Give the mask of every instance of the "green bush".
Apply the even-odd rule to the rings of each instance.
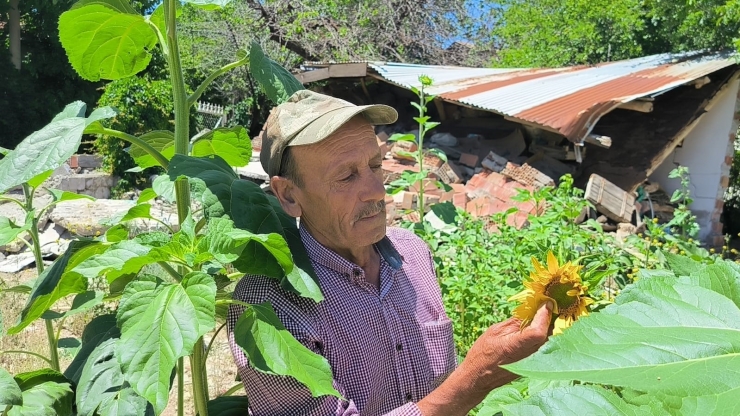
[[[611,293],[602,289],[600,284],[604,278],[618,273],[617,265],[623,250],[617,246],[613,238],[601,232],[601,228],[592,224],[590,228],[575,223],[582,211],[590,206],[582,197],[582,191],[574,187],[571,176],[564,176],[558,187],[547,187],[534,192],[521,191],[516,200],[532,203],[537,207],[548,207],[539,215],[530,215],[526,229],[521,230],[507,224],[506,219],[514,210],[496,215],[487,220],[474,218],[462,210],[457,210],[457,228],[451,232],[436,230],[427,222],[415,227],[418,233],[432,248],[446,311],[454,323],[454,335],[458,354],[464,356],[474,341],[491,325],[509,318],[515,304],[508,302],[508,298],[522,290],[522,282],[532,269],[532,257],[544,262],[548,251],[552,251],[563,261],[576,262],[584,266],[581,276],[584,282],[591,284],[591,297],[608,299]]]
[[[110,106],[116,108],[118,112],[115,118],[106,122],[106,126],[115,130],[124,131],[136,136],[155,130],[174,130],[173,115],[172,88],[168,80],[152,80],[150,76],[134,76],[114,81],[107,84],[97,106]],[[137,165],[127,151],[129,144],[117,138],[104,135],[97,135],[95,142],[96,151],[102,155],[104,168],[121,179],[114,190],[114,194],[119,194],[131,189],[144,186],[148,177],[161,171],[161,168],[148,168],[141,172],[126,172]],[[193,132],[196,120],[194,116],[195,111],[194,107],[191,112],[190,125]]]

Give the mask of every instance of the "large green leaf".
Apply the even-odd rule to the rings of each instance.
[[[30,227],[26,224],[20,226],[16,225],[13,221],[6,217],[0,217],[0,245],[5,245],[10,243],[16,239],[20,234],[30,229]]]
[[[92,120],[112,117],[115,113],[108,107],[94,111],[89,117],[85,119],[85,103],[78,101],[66,106],[64,110],[55,117],[53,121],[24,139],[17,147],[0,161],[0,193],[30,180],[40,174],[60,166],[76,152],[80,144],[82,135],[85,128]]]
[[[9,405],[23,405],[22,392],[16,381],[14,379],[6,370],[0,367],[0,408],[4,408]]]
[[[59,300],[67,295],[81,293],[87,291],[87,280],[79,274],[67,272],[68,263],[74,254],[92,243],[89,241],[72,241],[67,251],[61,256],[39,276],[21,313],[18,324],[8,330],[8,334],[17,334],[32,322],[39,318]]]
[[[90,355],[82,371],[76,391],[76,401],[78,414],[82,416],[93,416],[97,414],[108,415],[144,415],[152,412],[152,408],[144,398],[136,394],[130,386],[126,383],[117,358],[117,339],[108,339],[97,346]]]
[[[105,314],[93,318],[87,325],[83,331],[81,339],[82,344],[74,359],[67,368],[64,373],[65,377],[77,384],[78,384],[84,367],[88,359],[94,350],[103,342],[109,339],[120,337],[120,331],[116,325],[116,316],[113,314]]]
[[[101,0],[73,8],[62,14],[59,19],[60,40],[74,69],[84,78],[91,81],[97,81],[101,79],[114,80],[134,75],[147,67],[151,58],[149,50],[156,46],[157,37],[155,32],[141,15],[106,4],[111,2]]]
[[[529,416],[581,416],[585,415],[594,416],[602,415],[607,416],[615,415],[632,416],[657,416],[670,414],[665,410],[655,405],[651,406],[637,406],[627,403],[615,393],[598,386],[590,386],[578,385],[544,390],[519,403],[502,406],[504,410],[504,415]]]
[[[251,142],[245,129],[239,125],[231,128],[219,128],[208,133],[200,138],[193,144],[191,152],[193,156],[201,157],[204,156],[217,155],[224,159],[230,166],[241,167],[247,165],[250,161],[252,153]]]
[[[15,376],[15,380],[22,391],[23,406],[14,406],[8,413],[9,416],[73,416],[74,393],[71,388],[69,381],[62,374],[50,369],[43,369],[26,373],[22,373]]]
[[[242,235],[247,243],[238,260],[234,262],[235,267],[246,273],[259,274],[281,279],[281,286],[288,290],[303,296],[319,301],[323,299],[314,271],[299,235],[295,220],[284,213],[276,199],[266,195],[258,185],[249,181],[239,180],[227,163],[217,156],[199,158],[175,155],[171,162],[168,173],[173,180],[182,176],[189,177],[194,189],[193,194],[201,200],[209,217],[229,216],[234,221],[234,226],[250,233]],[[277,234],[289,244],[291,255],[283,256],[287,248],[275,237],[261,237],[257,234]],[[294,266],[294,258],[299,261],[300,268]],[[239,238],[236,234],[232,238]]]
[[[252,305],[246,309],[235,325],[234,334],[237,343],[247,355],[252,366],[259,370],[267,373],[293,377],[307,387],[314,397],[325,395],[342,396],[333,388],[332,373],[328,361],[323,357],[314,353],[294,338],[282,324],[276,315],[270,303],[266,303],[259,305]]]
[[[144,276],[127,285],[120,303],[118,313],[118,320],[122,335],[119,344],[119,360],[125,378],[137,393],[146,398],[153,406],[157,414],[162,412],[168,401],[172,373],[177,359],[190,354],[197,339],[215,327],[215,306],[216,285],[211,277],[203,273],[189,273],[183,280],[182,284],[167,284],[149,276]]]
[[[528,358],[504,367],[516,373],[536,378],[576,380],[624,387],[664,396],[685,397],[707,396],[702,400],[719,400],[732,390],[740,388],[740,310],[738,306],[738,274],[734,268],[717,264],[694,272],[691,277],[680,278],[658,277],[641,280],[625,289],[615,302],[601,311],[579,320],[562,335],[552,338],[540,351]]]
[[[208,401],[207,406],[209,415],[228,416],[241,416],[249,414],[249,399],[245,396],[224,396]]]
[[[117,278],[130,273],[137,273],[143,267],[148,264],[158,260],[150,255],[151,247],[130,240],[126,240],[113,244],[107,251],[94,255],[83,261],[70,271],[91,279],[101,275],[106,275],[109,282],[113,282]]]
[[[156,150],[160,152],[167,160],[171,159],[175,152],[174,139],[174,132],[163,130],[157,130],[141,135],[140,139],[150,145]],[[141,147],[133,144],[130,148],[129,153],[139,167],[144,168],[160,166],[158,161]]]
[[[257,80],[264,90],[269,99],[275,103],[279,104],[285,101],[295,92],[304,89],[303,85],[291,74],[283,67],[265,55],[262,49],[258,43],[253,42],[249,52],[249,62],[251,75]]]

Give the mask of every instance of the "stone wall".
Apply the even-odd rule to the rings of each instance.
[[[90,173],[59,175],[54,177],[55,182],[59,182],[54,187],[61,190],[73,192],[90,196],[99,199],[110,199],[111,189],[116,183],[117,179],[107,173],[99,172],[92,172]]]

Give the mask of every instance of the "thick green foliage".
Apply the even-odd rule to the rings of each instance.
[[[502,47],[498,54],[496,63],[504,66],[517,67],[553,67],[576,64],[595,63],[638,56],[642,54],[642,48],[638,39],[644,23],[640,17],[641,2],[637,0],[618,1],[604,0],[542,0],[535,2],[520,0],[504,1],[502,23],[494,29],[493,35],[501,39]]]
[[[730,47],[737,38],[740,27],[740,4],[735,0],[651,0],[643,1],[633,0],[619,1],[597,0],[543,0],[535,2],[522,0],[505,0],[497,11],[498,24],[494,27],[492,35],[499,41],[500,49],[493,64],[512,67],[550,67],[581,64],[592,64],[659,53]]]

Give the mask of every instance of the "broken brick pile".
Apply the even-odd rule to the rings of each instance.
[[[544,186],[553,186],[555,181],[526,162],[526,157],[522,158],[518,155],[525,150],[520,132],[521,146],[517,144],[517,138],[509,139],[509,148],[515,148],[504,157],[498,153],[504,153],[493,142],[479,137],[474,140],[461,141],[453,148],[443,149],[448,156],[448,161],[444,162],[429,152],[425,155],[424,168],[430,171],[429,179],[424,181],[424,193],[427,204],[447,201],[477,217],[487,217],[516,207],[517,211],[507,217],[508,224],[520,228],[525,225],[530,214],[535,214],[536,206],[530,202],[519,202],[514,199],[520,189],[531,192]],[[416,145],[410,142],[387,143],[388,136],[381,131],[378,135],[378,143],[384,156],[382,167],[386,185],[398,179],[405,170],[419,172],[419,166],[409,158],[408,152],[416,151]],[[387,218],[389,225],[402,218],[413,221],[419,221],[418,214],[412,211],[416,206],[419,183],[411,189],[386,197]],[[434,180],[438,180],[450,186],[451,191],[446,191],[435,186]]]

